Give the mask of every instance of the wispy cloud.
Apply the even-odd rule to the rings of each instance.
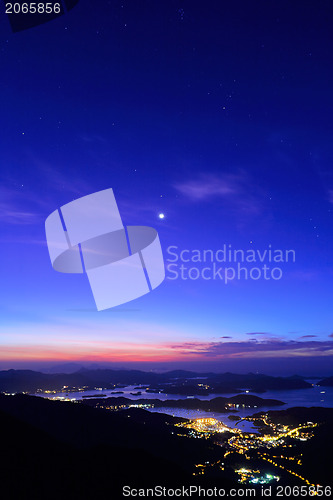
[[[184,195],[194,201],[204,201],[213,197],[230,197],[231,195],[235,195],[239,193],[239,182],[233,175],[218,176],[203,174],[198,178],[189,180],[175,185],[175,188]]]
[[[32,202],[29,195],[25,195],[24,192],[20,192],[19,189],[10,189],[3,186],[0,189],[0,220],[2,223],[18,225],[21,224],[35,224],[42,220],[42,215],[36,204]]]
[[[266,332],[250,332],[245,334],[250,335],[252,336],[255,335],[270,335],[270,333]]]
[[[17,225],[15,224],[33,224],[37,223],[40,219],[40,215],[37,213],[20,210],[15,207],[5,203],[0,203],[0,220],[5,223]]]
[[[333,204],[333,189],[330,189],[328,192],[328,196],[329,202]]]
[[[82,134],[78,134],[78,138],[87,143],[101,143],[105,144],[107,143],[107,139],[104,137],[100,135],[96,134],[88,134],[80,133]]]
[[[327,341],[323,342],[317,341],[291,341],[275,340],[257,341],[255,342],[251,341],[227,342],[186,342],[182,344],[175,344],[171,347],[184,355],[197,355],[201,357],[220,358],[241,358],[256,357],[260,358],[269,357],[282,357],[305,356],[319,355],[324,356],[333,356],[333,341]]]
[[[32,171],[34,172],[29,181],[29,184],[19,184],[15,178],[1,178],[0,193],[0,222],[11,225],[28,225],[44,223],[45,218],[54,210],[60,206],[75,199],[88,194],[97,190],[83,179],[64,174],[60,167],[56,167],[38,158],[31,157],[30,162],[33,167]]]
[[[306,270],[300,270],[292,271],[288,273],[288,277],[292,279],[295,279],[303,281],[311,281],[319,278],[321,273],[317,270],[310,269]]]
[[[235,174],[226,173],[217,175],[213,174],[203,173],[193,178],[174,184],[174,188],[186,198],[192,202],[208,202],[218,198],[229,204],[233,208],[239,211],[249,214],[254,214],[261,213],[263,209],[263,196],[258,184],[252,181],[246,172],[241,170]]]
[[[56,195],[56,199],[59,199],[59,194],[67,201],[73,201],[71,200],[98,190],[98,188],[94,189],[90,182],[87,182],[83,177],[75,176],[68,170],[64,169],[62,165],[56,165],[37,157],[32,157],[31,160],[35,170],[38,174],[44,188],[48,193],[49,195],[54,196]]]

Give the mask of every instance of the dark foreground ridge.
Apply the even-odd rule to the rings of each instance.
[[[227,489],[251,486],[239,484],[236,470],[245,467],[259,468],[264,473],[276,474],[276,469],[268,461],[269,456],[276,462],[275,455],[288,454],[292,457],[301,457],[302,466],[298,466],[301,474],[313,483],[328,485],[331,481],[331,462],[333,409],[323,408],[294,408],[283,411],[258,413],[258,425],[267,426],[267,419],[280,424],[297,425],[312,420],[313,437],[305,442],[288,437],[284,440],[283,449],[275,446],[268,448],[248,446],[249,459],[237,451],[237,446],[244,447],[243,441],[251,442],[250,434],[243,433],[233,434],[229,429],[219,433],[210,433],[202,439],[194,439],[187,420],[134,408],[117,411],[93,408],[82,402],[61,402],[21,394],[10,396],[0,394],[0,416],[2,453],[5,458],[1,472],[1,491],[4,498],[46,498],[95,499],[104,498],[121,499],[123,485],[140,488],[151,488],[157,485],[172,487],[191,485],[200,485],[207,488],[217,487]],[[304,485],[304,481],[277,467],[281,485]],[[284,459],[290,469],[291,462]]]
[[[115,412],[91,408],[82,404],[53,401],[37,397],[18,394],[14,396],[0,395],[0,416],[2,452],[6,458],[1,471],[2,482],[1,491],[4,498],[61,498],[80,499],[107,498],[118,499],[122,498],[122,487],[129,484],[133,487],[151,487],[157,484],[174,486],[197,483],[192,474],[196,463],[214,460],[221,457],[221,449],[209,446],[206,441],[186,439],[175,434],[173,423],[184,421],[164,414],[154,414],[138,409]],[[223,484],[237,487],[237,483],[224,478]]]

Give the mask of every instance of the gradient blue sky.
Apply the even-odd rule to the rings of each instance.
[[[333,63],[332,10],[328,1],[235,1],[124,1],[92,2],[82,0],[68,15],[38,27],[13,34],[4,15],[0,19],[1,96],[0,135],[0,199],[1,285],[0,368],[24,367],[43,368],[65,361],[149,369],[186,368],[217,371],[324,374],[333,374],[332,271],[333,217],[332,118]],[[283,264],[282,280],[234,280],[226,285],[219,280],[167,280],[152,293],[123,306],[97,313],[86,277],[56,273],[51,266],[45,241],[44,222],[50,212],[76,198],[112,186],[125,224],[151,225],[158,230],[166,260],[170,244],[182,249],[217,249],[229,244],[238,249],[295,249],[296,262]]]

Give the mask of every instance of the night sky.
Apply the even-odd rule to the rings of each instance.
[[[85,366],[128,367],[157,370],[180,368],[199,370],[319,375],[333,375],[333,154],[332,150],[333,74],[333,9],[330,1],[209,1],[143,0],[98,2],[83,0],[67,14],[43,25],[13,34],[5,14],[0,17],[1,110],[0,115],[0,196],[1,284],[0,369],[27,367],[37,369],[74,361]],[[167,279],[151,293],[119,307],[97,312],[86,276],[56,273],[52,268],[45,239],[45,218],[54,210],[76,198],[112,187],[125,225],[148,225],[157,228],[167,266],[170,245],[182,251],[229,248],[264,252],[267,248],[294,251],[295,261],[265,264],[282,269],[282,279],[232,279],[226,284],[222,279],[174,279],[167,268]],[[186,263],[202,270],[206,263]],[[263,267],[257,261],[246,266]]]

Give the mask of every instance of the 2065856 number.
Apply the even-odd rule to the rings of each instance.
[[[6,14],[21,14],[19,13],[28,14],[33,14],[37,13],[44,14],[54,14],[52,13],[59,14],[61,11],[61,3],[54,3],[49,2],[45,3],[37,2],[28,2],[24,3],[5,3]]]
[[[332,491],[330,486],[325,486],[325,487],[317,485],[318,486],[302,486],[276,486],[276,497],[290,497],[295,498],[293,497],[316,496],[320,497],[322,496],[327,497],[331,496]]]

